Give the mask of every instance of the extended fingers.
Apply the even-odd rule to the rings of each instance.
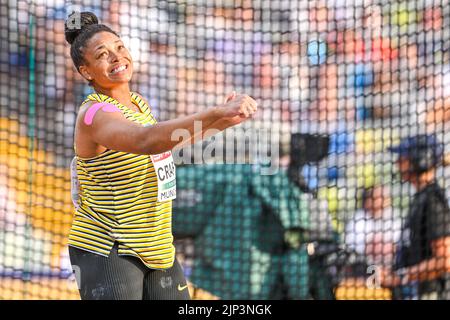
[[[242,117],[248,118],[249,117],[254,113],[256,112],[257,108],[257,104],[255,100],[249,96],[244,94],[241,94],[237,95],[234,91],[233,93],[229,95],[227,99],[227,103],[231,103],[238,107],[238,114]]]
[[[257,108],[257,104],[255,100],[248,96],[245,96],[243,103],[243,108],[246,112],[245,111],[246,118],[256,112]]]
[[[253,108],[247,103],[243,103],[240,109],[240,113],[244,115],[246,117],[250,117],[254,112]]]
[[[250,109],[253,113],[256,112],[257,108],[257,103],[253,98],[249,97],[248,96],[247,101],[248,105]]]
[[[244,117],[249,117],[250,113],[250,111],[249,111],[247,106],[245,102],[243,103],[242,103],[239,109],[239,112],[240,114],[246,116]]]

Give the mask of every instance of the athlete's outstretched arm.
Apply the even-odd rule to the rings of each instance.
[[[198,140],[206,139],[231,126],[236,125],[244,121],[248,118],[245,114],[240,114],[231,118],[220,118],[217,120],[208,124],[203,122],[199,131],[194,133],[194,135],[191,134],[189,139],[187,139],[176,145],[174,148],[181,148],[186,145],[194,143],[200,141]],[[231,101],[237,97],[234,91],[226,98],[225,103],[226,104]],[[256,104],[255,107],[255,112],[256,110]]]
[[[80,111],[77,121],[77,134],[82,136],[82,139],[88,139],[90,143],[102,146],[108,149],[139,154],[156,154],[173,149],[176,145],[180,143],[182,139],[172,140],[172,134],[178,129],[187,130],[192,137],[195,133],[194,123],[200,120],[204,131],[214,125],[215,128],[222,130],[246,120],[257,110],[257,103],[250,97],[246,95],[239,95],[234,97],[222,106],[208,109],[202,112],[172,120],[161,122],[151,126],[145,127],[126,119],[119,110],[110,105],[105,107],[90,103],[86,104]]]

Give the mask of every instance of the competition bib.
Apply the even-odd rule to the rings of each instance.
[[[79,181],[77,175],[76,165],[77,161],[76,162],[76,157],[74,157],[70,165],[71,181],[71,198],[74,205],[76,209],[79,207]]]
[[[176,171],[175,166],[172,155],[170,151],[155,155],[150,155],[151,159],[153,163],[157,178],[158,182],[158,202],[162,202],[175,199],[176,197]]]

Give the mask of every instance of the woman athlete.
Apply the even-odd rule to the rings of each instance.
[[[75,137],[75,156],[72,166],[73,198],[76,209],[69,237],[69,253],[82,299],[190,299],[182,269],[176,260],[171,228],[172,201],[175,197],[175,169],[170,151],[182,141],[170,137],[177,128],[189,132],[191,138],[199,133],[194,132],[194,121],[202,121],[202,134],[209,129],[223,130],[249,119],[258,106],[250,96],[231,94],[225,104],[183,118],[157,123],[146,100],[141,95],[130,91],[129,83],[133,73],[133,61],[119,36],[107,26],[98,23],[97,17],[89,12],[81,12],[79,28],[72,28],[70,23],[66,20],[65,33],[66,39],[71,46],[70,52],[74,64],[79,72],[92,86],[95,91],[82,103],[76,120]]]

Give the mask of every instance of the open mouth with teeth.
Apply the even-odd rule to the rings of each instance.
[[[128,65],[121,65],[119,66],[118,66],[111,70],[110,74],[114,75],[120,73],[124,71],[128,68]]]

